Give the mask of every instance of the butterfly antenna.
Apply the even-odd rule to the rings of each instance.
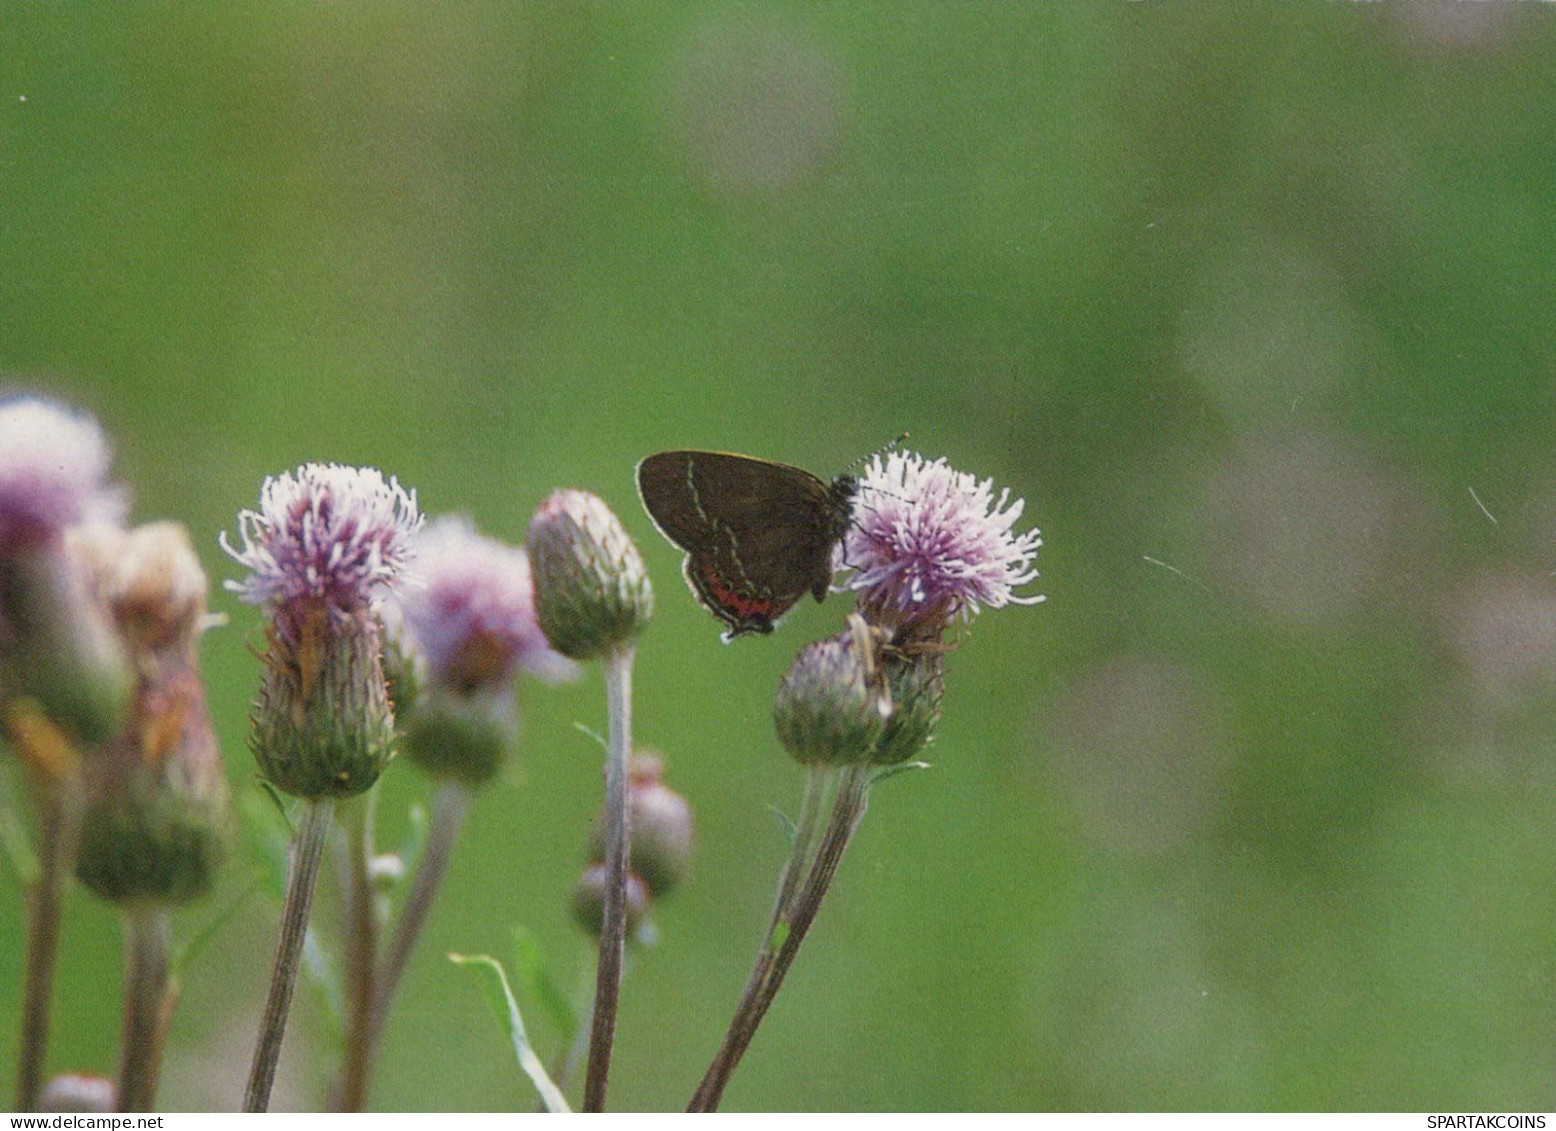
[[[857,457],[846,467],[845,472],[850,473],[856,470],[866,462],[874,458],[891,452],[901,447],[910,437],[911,433],[905,430],[899,436],[873,451]]]

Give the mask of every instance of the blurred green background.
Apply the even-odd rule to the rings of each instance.
[[[797,647],[840,626],[846,601],[800,607],[773,637],[723,646],[634,498],[632,464],[662,447],[703,445],[778,458],[830,474],[909,427],[915,448],[1009,487],[1044,531],[1042,606],[986,613],[954,656],[933,771],[883,784],[806,949],[726,1097],[741,1109],[1269,1108],[1548,1109],[1556,1105],[1556,771],[1556,481],[1552,296],[1556,291],[1556,26],[1542,4],[1350,4],[10,4],[0,19],[0,373],[94,409],[110,430],[140,518],[185,521],[216,583],[238,572],[215,546],[268,474],[314,459],[376,465],[416,488],[427,512],[468,511],[486,531],[517,540],[535,503],[555,485],[587,486],[614,505],[645,550],[660,598],[637,673],[637,730],[697,809],[700,845],[692,880],[658,911],[661,939],[626,982],[611,1106],[679,1108],[711,1056],[744,980],[785,848],[770,807],[795,808],[800,778],[771,735],[769,698]],[[598,672],[577,685],[528,691],[526,745],[508,780],[482,795],[392,1021],[373,1097],[380,1109],[512,1109],[532,1101],[471,976],[442,958],[449,949],[509,956],[515,924],[535,932],[570,986],[588,959],[565,908],[599,796],[599,750],[573,723],[605,728]],[[188,978],[161,1095],[171,1110],[237,1107],[274,940],[275,908],[252,899]],[[79,892],[69,906],[51,1067],[113,1071],[121,948],[115,917]],[[224,593],[203,654],[232,780],[252,790],[245,734],[259,616]],[[276,1106],[315,1107],[335,1057],[318,994],[300,994]],[[18,1005],[20,913],[14,873],[0,880],[0,1077],[9,1101]],[[387,776],[381,820],[392,842],[425,783],[402,765]],[[246,848],[215,898],[176,919],[186,939],[237,897],[257,863]]]

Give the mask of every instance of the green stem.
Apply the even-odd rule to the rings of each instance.
[[[36,790],[39,815],[39,875],[26,891],[27,932],[22,1015],[18,1062],[16,1111],[34,1112],[43,1083],[43,1069],[50,1025],[53,980],[64,893],[79,837],[82,803],[75,780],[62,780]]]
[[[689,1104],[688,1112],[709,1112],[717,1110],[723,1092],[779,989],[817,913],[834,877],[843,854],[864,813],[872,766],[837,769],[812,766],[794,848],[780,883],[779,897],[769,931],[763,942],[751,976],[721,1046]],[[823,806],[822,796],[829,791],[833,796],[831,810],[816,842]],[[804,869],[804,880],[797,884],[793,877]]]
[[[347,827],[346,876],[347,949],[347,1016],[343,1069],[336,1110],[357,1113],[364,1109],[373,1052],[372,1017],[375,1006],[375,969],[377,961],[377,922],[370,872],[373,838],[373,791],[350,807]]]
[[[291,863],[271,983],[264,1011],[245,1098],[245,1113],[263,1112],[267,1110],[305,938],[318,869],[333,818],[334,802],[328,799],[309,799],[302,802],[302,824],[293,842]]]
[[[136,908],[125,913],[126,958],[124,1015],[117,1110],[128,1113],[153,1111],[166,1035],[170,983],[169,974],[170,934],[167,912],[158,908]]]
[[[607,877],[583,1108],[587,1112],[603,1112],[614,1035],[626,926],[626,885],[630,835],[628,824],[628,782],[631,747],[631,681],[634,647],[626,643],[604,657],[603,667],[609,717],[609,741],[605,770],[605,838]]]

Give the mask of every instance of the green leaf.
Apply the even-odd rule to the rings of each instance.
[[[220,932],[266,882],[264,872],[256,870],[250,882],[228,907],[219,913],[193,938],[177,950],[170,964],[172,976],[181,978]]]
[[[346,1010],[340,975],[340,964],[314,929],[310,926],[305,933],[302,962],[318,992],[323,1005],[330,1036],[335,1043],[343,1040],[346,1026]]]
[[[769,805],[769,810],[777,819],[783,832],[787,845],[792,848],[797,832],[796,822],[775,805]]]
[[[575,721],[573,725],[574,728],[590,738],[601,747],[602,751],[609,751],[609,746],[608,741],[596,731],[583,723]]]
[[[449,954],[450,961],[471,968],[480,978],[490,1006],[509,1036],[521,1068],[533,1083],[548,1111],[556,1113],[571,1113],[564,1097],[552,1080],[528,1040],[521,1016],[503,967],[493,958],[483,955],[470,956]]]
[[[895,765],[882,769],[870,779],[871,787],[890,778],[912,771],[931,769],[931,764],[923,761],[916,761]]]
[[[525,999],[539,1004],[562,1037],[564,1045],[570,1045],[578,1029],[578,1019],[574,1009],[566,994],[562,992],[551,972],[544,950],[536,937],[526,927],[520,926],[514,929],[514,978]]]
[[[420,804],[413,804],[407,812],[408,826],[406,835],[397,851],[404,868],[404,873],[407,877],[414,874],[427,842],[430,822],[427,808]]]
[[[264,864],[263,885],[270,898],[278,903],[284,901],[288,871],[288,851],[291,835],[290,825],[283,819],[277,820],[276,811],[269,802],[276,796],[267,787],[265,792],[243,791],[237,796],[243,834],[253,852]]]

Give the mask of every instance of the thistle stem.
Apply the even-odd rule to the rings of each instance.
[[[603,1112],[613,1041],[626,930],[626,888],[630,833],[628,825],[628,774],[631,745],[631,681],[634,647],[625,643],[604,655],[603,664],[609,719],[609,741],[605,767],[605,838],[607,877],[585,1087],[584,1112]]]
[[[335,802],[328,799],[307,799],[302,804],[302,823],[293,841],[291,861],[271,984],[261,1024],[245,1098],[245,1112],[251,1113],[267,1111],[305,938],[317,873],[332,822]]]
[[[847,847],[865,811],[872,766],[838,768],[811,767],[801,817],[791,855],[782,875],[772,922],[758,952],[753,971],[721,1045],[687,1108],[690,1113],[716,1111],[724,1090],[761,1023],[818,912]],[[817,839],[827,792],[832,794],[831,809]],[[803,869],[804,880],[794,880]]]
[[[125,914],[126,959],[124,1013],[118,1095],[119,1112],[153,1112],[166,1034],[170,983],[169,978],[170,933],[167,912],[156,908],[137,908]]]
[[[18,1064],[16,1111],[34,1112],[43,1082],[43,1069],[50,1026],[53,980],[64,892],[79,839],[82,804],[76,780],[67,778],[36,789],[39,814],[39,874],[26,891],[27,933],[23,999]]]
[[[365,1035],[365,1071],[370,1073],[398,984],[402,977],[444,878],[469,806],[470,794],[465,786],[450,780],[443,783],[435,794],[428,840],[419,861],[390,943],[376,974],[372,1007]]]
[[[349,809],[345,863],[346,946],[347,1018],[341,1083],[336,1102],[338,1111],[359,1112],[364,1109],[373,1052],[372,1022],[375,1000],[378,925],[369,870],[373,847],[373,801],[377,792],[370,792]]]

